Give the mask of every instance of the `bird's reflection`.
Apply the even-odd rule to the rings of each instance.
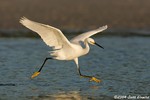
[[[30,98],[30,99],[35,100],[42,100],[40,99],[45,100],[80,100],[87,99],[87,97],[83,96],[81,96],[79,91],[70,91],[68,92],[60,92],[56,94],[42,95],[31,97]]]

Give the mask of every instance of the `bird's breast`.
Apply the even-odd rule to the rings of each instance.
[[[54,56],[57,56],[56,59],[63,60],[73,60],[73,59],[84,55],[88,53],[90,51],[88,49],[84,48],[82,48],[82,46],[74,44],[73,43],[72,48],[64,48],[60,50],[58,50],[56,51],[57,55]]]
[[[82,56],[88,53],[90,51],[88,50],[83,48],[79,45],[80,46],[76,45],[78,46],[73,46],[75,47],[71,49],[71,50],[67,52],[68,54],[68,58],[71,60],[78,57]]]

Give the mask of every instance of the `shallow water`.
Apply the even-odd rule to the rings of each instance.
[[[96,37],[95,40],[96,42],[101,44],[105,49],[101,49],[95,46],[91,46],[91,50],[89,54],[80,58],[79,61],[82,73],[89,75],[93,75],[101,79],[102,81],[101,83],[97,83],[91,82],[90,83],[88,79],[80,78],[77,72],[76,66],[73,61],[48,61],[42,71],[40,75],[36,78],[31,80],[30,77],[33,73],[38,70],[44,59],[49,56],[48,52],[50,49],[40,39],[22,38],[0,38],[0,99],[11,99],[18,100],[22,99],[33,100],[50,99],[55,100],[56,98],[59,100],[64,99],[73,100],[71,99],[80,100],[99,100],[104,99],[109,100],[114,99],[114,95],[133,96],[139,96],[137,95],[146,96],[150,96],[150,59],[150,38],[142,37],[101,37],[103,38]]]

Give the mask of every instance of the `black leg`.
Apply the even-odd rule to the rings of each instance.
[[[39,71],[36,72],[30,77],[33,78],[39,75],[40,73],[40,72],[48,59],[54,59],[52,58],[46,58],[43,63],[39,70]]]
[[[93,76],[82,75],[80,69],[78,62],[78,58],[75,58],[74,61],[77,67],[78,72],[81,77],[88,78],[91,80],[89,81],[93,81],[99,83],[101,81]]]
[[[80,66],[78,69],[78,71],[80,76],[83,77],[88,78],[92,78],[92,76],[82,75],[80,70]]]
[[[38,72],[40,72],[48,59],[54,59],[52,58],[45,58],[44,62],[43,63]]]
[[[78,67],[78,71],[80,76],[85,78],[89,78],[91,82],[92,81],[99,83],[101,81],[95,77],[91,76],[83,75],[81,74],[80,67]]]

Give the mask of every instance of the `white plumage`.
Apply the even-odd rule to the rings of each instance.
[[[80,41],[86,41],[84,40],[95,34],[103,31],[107,29],[107,25],[104,26],[100,27],[97,29],[87,32],[81,34],[77,36],[70,40],[72,41],[70,42],[77,43]]]
[[[89,38],[89,37],[106,29],[107,29],[107,25],[100,27],[97,29],[87,32],[86,32],[75,37],[69,41],[60,30],[54,27],[47,25],[32,21],[24,17],[23,16],[20,20],[20,23],[26,27],[40,35],[43,40],[48,46],[52,47],[53,51],[50,52],[50,56],[51,55],[53,59],[62,60],[74,60],[76,64],[78,69],[79,69],[78,61],[78,57],[79,57],[88,53],[89,51],[89,47],[88,43],[92,44],[93,45],[95,44],[101,47],[103,47],[99,45],[93,40],[95,39]],[[83,48],[80,44],[80,42],[83,42],[85,46],[85,48]],[[79,72],[81,76],[85,76],[86,75],[81,75],[80,70]],[[44,63],[45,65],[45,62]]]

